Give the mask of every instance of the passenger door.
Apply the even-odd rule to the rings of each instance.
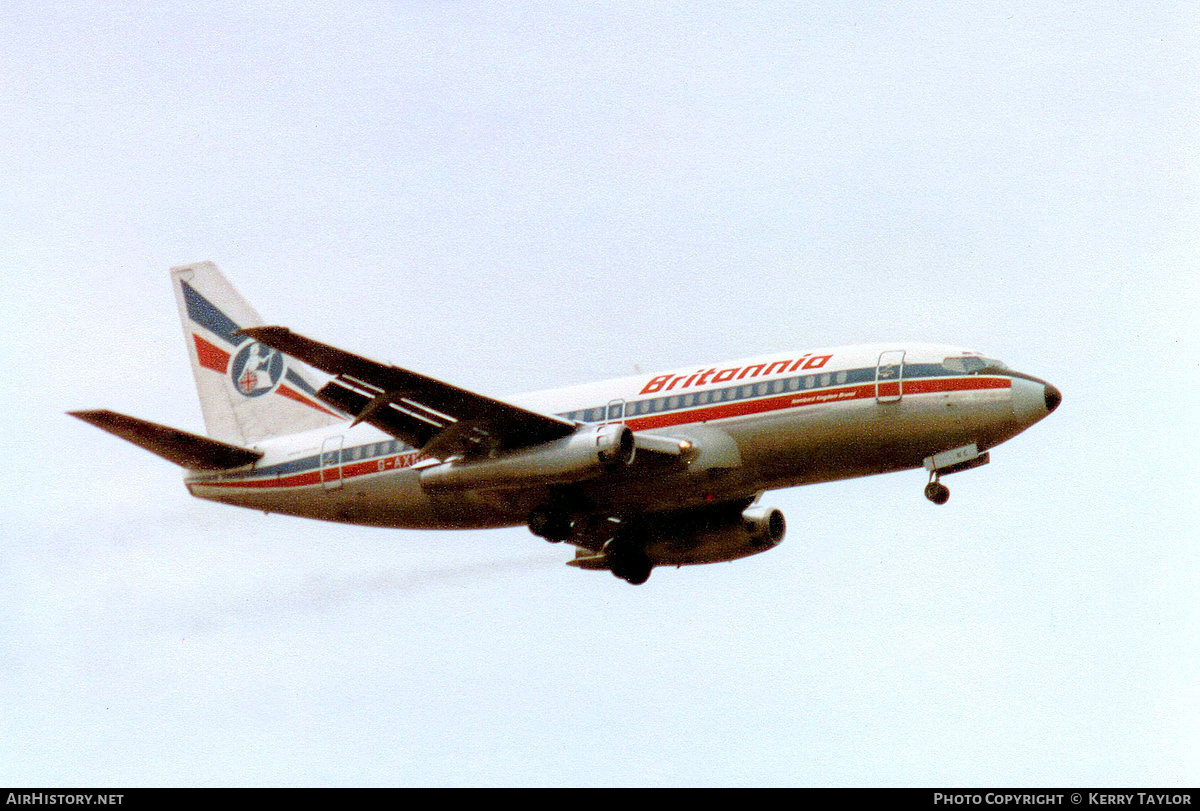
[[[891,350],[883,352],[879,355],[876,372],[875,389],[877,403],[888,403],[901,401],[903,390],[904,350]]]
[[[335,490],[342,487],[342,457],[343,435],[325,437],[322,443],[320,459],[320,474],[322,483],[325,490]]]

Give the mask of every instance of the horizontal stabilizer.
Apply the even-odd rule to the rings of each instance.
[[[107,410],[70,411],[69,414],[148,450],[173,463],[189,469],[204,470],[224,470],[248,465],[260,459],[263,453]]]

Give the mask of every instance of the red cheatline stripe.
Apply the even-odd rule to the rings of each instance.
[[[872,399],[876,396],[874,383],[808,392],[801,391],[748,401],[740,401],[664,414],[630,418],[625,421],[633,431],[722,419],[825,403],[844,402],[862,399]],[[973,378],[944,378],[903,380],[904,396],[942,392],[1012,388],[1012,379],[1004,377]],[[265,488],[303,486],[319,484],[321,480],[316,471],[286,477],[225,481],[193,481],[188,486],[251,488]],[[342,478],[346,479],[414,464],[420,454],[413,454],[343,464]],[[333,467],[326,467],[326,473],[333,473]]]
[[[304,473],[281,477],[252,480],[220,481],[195,481],[189,482],[189,487],[258,488],[292,487],[305,486],[320,484],[321,480],[318,471],[310,471]]]
[[[749,401],[738,401],[665,414],[628,418],[626,422],[632,430],[640,430],[744,416],[808,405],[830,402],[843,402],[868,396],[874,397],[874,385],[866,385],[806,393],[797,392]]]
[[[310,400],[298,392],[284,384],[281,384],[276,391],[279,394],[295,401],[303,404],[336,418],[340,418],[340,416]]]
[[[874,398],[876,394],[874,383],[860,385],[809,392],[801,391],[746,401],[738,401],[662,414],[626,418],[626,422],[633,431],[744,416],[810,405]],[[974,378],[947,378],[907,380],[903,382],[905,395],[912,395],[954,391],[1011,388],[1011,378]],[[893,388],[890,392],[882,386],[880,393],[884,396],[897,394]]]
[[[195,480],[189,482],[189,486],[231,488],[275,488],[312,486],[322,483],[320,471],[309,471],[282,477],[220,481],[216,480]],[[416,452],[400,455],[342,464],[342,479],[405,468],[416,462],[419,456]],[[323,468],[326,480],[332,482],[338,479],[336,465],[330,465]]]
[[[224,374],[228,365],[230,354],[224,351],[194,333],[193,337],[197,352],[198,359],[201,366]]]

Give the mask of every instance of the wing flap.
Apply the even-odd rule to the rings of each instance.
[[[393,403],[370,397],[336,379],[323,387],[317,394],[320,399],[346,413],[358,415],[354,422],[365,422],[400,439],[412,447],[421,448],[431,441],[445,426]]]
[[[262,457],[262,453],[108,410],[69,411],[69,414],[154,453],[173,463],[189,469],[206,470],[224,470],[248,465]]]
[[[240,332],[335,377],[336,389],[327,385],[320,393],[325,401],[419,448],[424,448],[444,431],[456,427],[446,440],[437,444],[439,453],[468,452],[484,446],[489,450],[513,449],[559,439],[575,432],[574,423],[528,410],[405,369],[381,363],[332,347],[278,326],[246,328]],[[450,442],[449,438],[469,440],[465,446],[462,441]]]

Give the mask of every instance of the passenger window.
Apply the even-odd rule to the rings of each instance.
[[[846,371],[837,372],[836,379],[837,384],[844,384],[847,380],[848,375]]]
[[[693,405],[695,401],[695,394],[687,394],[684,399],[684,405],[689,406]]]
[[[830,381],[830,374],[823,374],[820,379],[820,385],[823,387],[829,385]]]
[[[698,396],[698,401],[700,404],[704,404],[708,403],[709,397],[709,392],[705,391],[701,391]]]
[[[668,409],[672,410],[677,408],[679,404],[679,397],[675,396],[670,398],[668,402]]]
[[[804,377],[804,384],[805,388],[812,388],[815,384],[815,375],[809,375]]]
[[[800,378],[793,377],[793,378],[788,379],[787,384],[788,389],[792,391],[798,390],[800,386]]]
[[[756,388],[756,393],[759,395],[763,395],[767,393],[768,386],[769,385],[765,382],[758,384]]]
[[[782,379],[772,382],[772,390],[774,393],[778,393],[782,391],[784,386],[784,381]]]

